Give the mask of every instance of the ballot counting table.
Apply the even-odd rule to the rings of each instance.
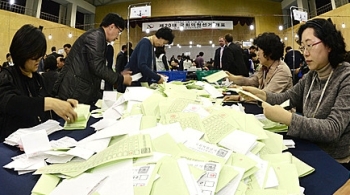
[[[331,157],[317,146],[309,141],[297,139],[293,139],[295,143],[296,148],[287,150],[304,162],[315,168],[315,171],[309,175],[299,179],[300,185],[305,188],[305,195],[328,195],[332,194],[343,185],[344,185],[349,178],[349,171],[337,162]],[[29,194],[41,175],[33,175],[30,173],[18,176],[16,171],[2,168],[0,168],[0,195],[24,195]],[[67,136],[80,140],[94,132],[93,128],[88,127],[98,120],[91,117],[85,130],[77,130],[59,131],[52,134],[48,137],[52,140],[58,139],[62,137]],[[0,163],[1,167],[12,161],[11,157],[18,155],[22,153],[15,147],[0,143]],[[247,113],[257,114],[262,112],[262,109],[252,104],[244,104]]]

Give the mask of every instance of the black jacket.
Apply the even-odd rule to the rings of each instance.
[[[96,28],[98,29],[93,29],[86,32],[77,39],[71,49],[69,54],[54,86],[54,93],[61,99],[65,100],[71,98],[78,100],[79,103],[90,104],[94,104],[98,99],[102,97],[100,90],[101,79],[103,79],[107,82],[113,84],[123,84],[123,76],[119,73],[117,73],[110,69],[106,65],[106,49],[107,47],[106,36],[103,28]]]
[[[294,69],[295,69],[299,68],[301,64],[302,64],[304,60],[304,56],[302,55],[300,51],[296,50],[291,50],[286,53],[284,61],[285,61],[285,62],[291,70]],[[295,57],[294,58],[294,66],[293,63],[293,53]]]
[[[44,112],[44,97],[47,96],[46,90],[45,90],[41,76],[37,72],[33,73],[33,78],[28,78],[22,74],[17,66],[12,66],[4,69],[0,74],[0,141],[3,141],[6,137],[19,128],[25,128],[32,127],[46,121],[47,119],[51,118],[50,112]]]
[[[224,49],[222,57],[222,64],[223,68],[221,69],[229,71],[232,74],[236,75],[240,75],[248,77],[249,75],[249,71],[244,61],[243,52],[241,48],[233,43],[232,43]]]
[[[122,53],[124,52],[120,51],[117,56],[116,61],[116,72],[120,73],[121,72],[123,71],[127,63],[127,56],[126,52]]]

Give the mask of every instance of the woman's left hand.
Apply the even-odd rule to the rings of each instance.
[[[263,102],[262,104],[263,110],[265,117],[271,120],[272,121],[281,123],[285,124],[289,126],[291,122],[292,118],[292,113],[286,110],[282,107],[279,105],[275,105],[273,106],[267,103]]]

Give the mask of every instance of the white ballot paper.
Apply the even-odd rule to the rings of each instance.
[[[138,81],[141,77],[142,79],[142,74],[140,73],[136,73],[138,74],[131,75],[132,81]]]

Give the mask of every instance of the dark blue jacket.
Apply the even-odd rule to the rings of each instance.
[[[152,60],[155,61],[155,57],[153,46],[148,38],[142,38],[135,48],[130,58],[128,63],[125,68],[125,69],[129,69],[133,73],[131,74],[136,74],[140,72],[144,76],[138,81],[143,82],[149,82],[149,83],[153,80],[157,82],[160,80],[160,76],[157,73],[153,71],[153,66]]]

